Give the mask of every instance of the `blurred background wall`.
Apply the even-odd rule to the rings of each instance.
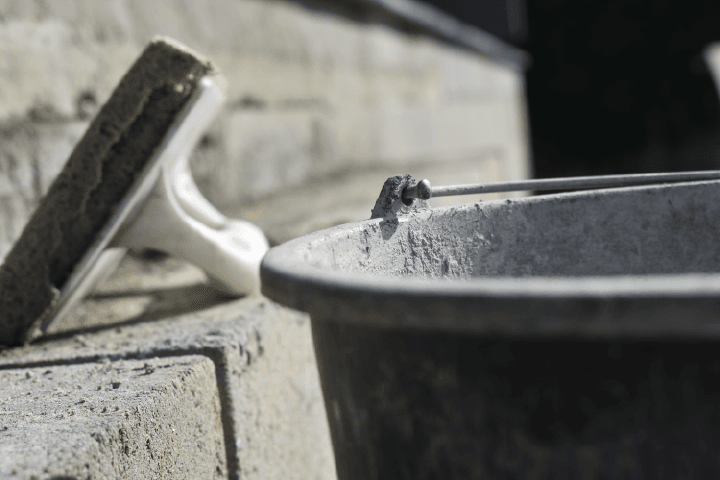
[[[221,116],[200,143],[191,162],[196,180],[204,194],[226,212],[260,223],[274,243],[336,223],[367,219],[386,176],[401,173],[453,182],[523,178],[530,174],[526,121],[523,53],[494,37],[420,3],[371,1],[295,2],[267,0],[0,0],[0,257],[17,236],[27,218],[92,117],[147,42],[156,34],[168,35],[210,58],[228,79],[228,100]]]

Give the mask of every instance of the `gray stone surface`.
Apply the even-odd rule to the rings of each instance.
[[[104,358],[97,362],[59,365],[48,362],[48,366],[29,368],[0,369],[0,477],[9,479],[92,478],[227,478],[226,457],[214,363],[205,356],[190,355],[112,362]]]
[[[306,315],[286,309],[261,298],[249,298],[227,302],[186,314],[150,322],[131,323],[145,318],[125,315],[115,319],[126,323],[92,332],[76,332],[77,327],[92,328],[91,319],[111,314],[113,306],[108,304],[78,325],[76,318],[68,317],[65,323],[55,326],[55,339],[25,348],[10,349],[0,352],[0,369],[40,368],[60,369],[64,365],[94,362],[115,362],[126,359],[173,358],[201,354],[214,362],[216,386],[219,395],[223,435],[230,478],[257,479],[277,478],[330,479],[335,477],[333,456],[311,339],[309,319]],[[148,293],[129,290],[115,293],[115,301],[132,303]],[[203,285],[185,287],[185,295],[191,297],[194,290],[202,300]],[[96,383],[83,384],[83,389],[97,387]],[[163,314],[156,310],[153,319]]]

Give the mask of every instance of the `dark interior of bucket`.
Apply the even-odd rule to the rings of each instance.
[[[311,249],[309,261],[317,266],[378,275],[461,278],[495,276],[578,276],[720,272],[720,244],[718,232],[720,209],[720,181],[594,191],[467,204],[420,213],[400,222],[389,220],[366,224],[361,228],[335,235]]]

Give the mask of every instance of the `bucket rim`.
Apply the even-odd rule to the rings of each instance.
[[[302,252],[309,246],[348,235],[384,220],[372,219],[337,226],[311,233],[270,249],[261,263],[262,293],[268,298],[288,307],[309,313],[313,320],[330,320],[398,329],[416,329],[432,331],[458,331],[477,334],[525,336],[642,337],[720,337],[720,273],[629,274],[594,276],[534,276],[520,277],[498,276],[461,279],[393,277],[318,268],[305,261]],[[536,201],[550,197],[570,197],[586,195],[591,192],[573,192],[546,196],[517,198],[511,201]],[[476,205],[470,202],[459,206],[434,208],[431,212]],[[624,187],[616,190],[645,190],[658,187]],[[409,221],[413,214],[398,221]],[[490,202],[508,202],[504,199]]]

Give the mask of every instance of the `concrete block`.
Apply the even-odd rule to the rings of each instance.
[[[524,93],[521,76],[511,69],[496,63],[481,60],[473,53],[461,50],[452,51],[448,50],[442,53],[436,61],[441,70],[442,94],[446,101],[472,101],[492,99],[499,100],[504,100],[522,97]]]
[[[35,22],[20,20],[11,20],[1,26],[0,33],[0,71],[5,73],[2,77],[3,87],[0,91],[0,118],[4,119],[24,116],[30,109],[45,115],[63,118],[73,117],[76,112],[77,94],[93,82],[93,78],[100,66],[99,59],[84,49],[74,41],[72,29],[67,24],[54,20]]]
[[[0,477],[12,479],[92,478],[226,478],[227,468],[214,363],[206,357],[190,355],[155,359],[89,363],[0,370]]]
[[[313,162],[311,149],[312,141],[312,116],[305,112],[275,112],[247,110],[233,113],[227,120],[227,129],[225,137],[227,145],[227,166],[229,175],[224,178],[232,180],[234,185],[226,185],[226,189],[239,188],[242,196],[255,197],[275,191],[284,186],[296,185],[304,181],[312,170]]]
[[[121,325],[91,333],[73,334],[73,317],[55,327],[56,340],[24,348],[0,351],[0,371],[40,367],[53,369],[63,365],[106,361],[111,364],[123,360],[141,360],[157,357],[165,359],[202,355],[214,363],[216,386],[220,400],[220,411],[229,477],[248,479],[286,478],[309,479],[335,479],[334,460],[314,356],[308,316],[260,298],[248,298],[222,304],[208,309],[151,322]],[[130,291],[125,299],[133,299]]]

